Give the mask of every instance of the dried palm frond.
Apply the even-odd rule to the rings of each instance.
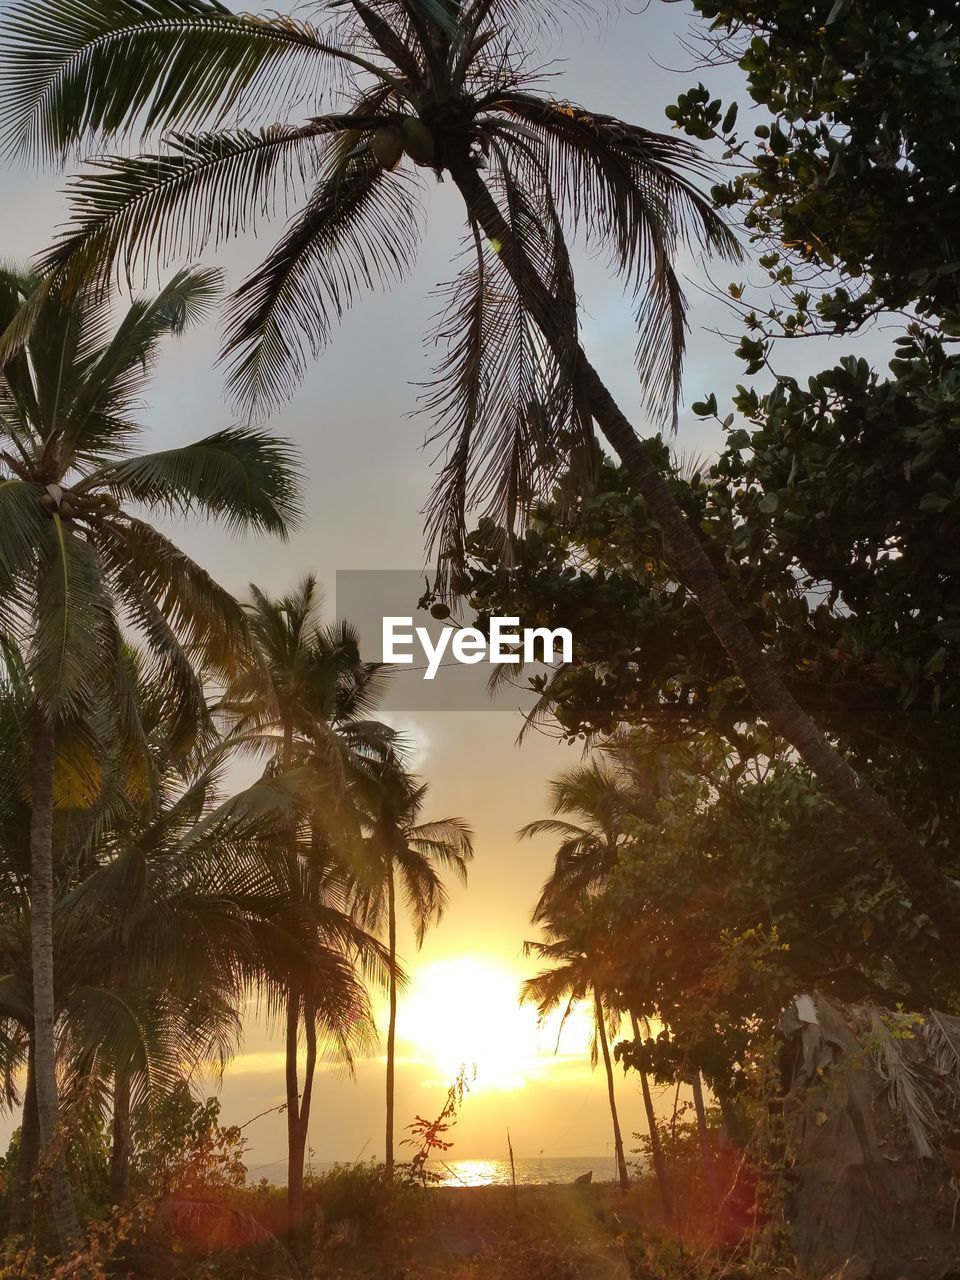
[[[890,1107],[904,1122],[918,1161],[936,1157],[935,1140],[939,1137],[942,1127],[935,1099],[916,1062],[912,1061],[904,1046],[906,1042],[895,1034],[883,1012],[874,1005],[865,1010],[871,1031],[871,1058],[875,1069],[884,1086]]]
[[[951,1099],[960,1105],[960,1019],[932,1010],[924,1023],[922,1033],[925,1046],[931,1058],[931,1065],[941,1078]]]

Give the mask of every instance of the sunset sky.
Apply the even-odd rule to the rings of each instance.
[[[391,719],[417,741],[416,766],[432,786],[424,817],[464,816],[476,830],[476,856],[467,890],[452,887],[449,912],[417,956],[406,928],[400,944],[412,982],[400,1005],[397,1102],[398,1129],[420,1114],[435,1115],[461,1062],[476,1061],[478,1076],[455,1137],[458,1158],[504,1156],[508,1127],[517,1155],[603,1155],[611,1149],[603,1072],[590,1073],[588,1018],[574,1015],[557,1045],[556,1025],[538,1029],[533,1010],[517,1008],[518,983],[532,968],[520,955],[530,912],[552,855],[550,841],[517,843],[515,830],[545,813],[545,782],[553,773],[575,762],[579,754],[542,735],[515,746],[521,720],[511,711],[395,713]],[[426,239],[414,277],[387,297],[363,297],[292,403],[271,421],[274,432],[292,439],[301,450],[307,521],[286,546],[273,541],[234,543],[225,533],[193,525],[177,536],[228,587],[242,595],[250,580],[275,593],[290,587],[305,570],[316,570],[332,598],[335,573],[344,569],[417,569],[423,562],[421,510],[429,487],[431,457],[420,450],[427,423],[413,414],[433,361],[422,340],[439,305],[435,286],[450,278],[461,231],[455,193],[449,185],[430,188]],[[692,20],[686,5],[655,2],[648,9],[623,10],[602,22],[570,22],[541,59],[550,65],[552,94],[662,129],[664,106],[701,76],[678,41]],[[231,421],[217,370],[215,325],[168,351],[157,370],[147,414],[153,448],[201,437]],[[378,1057],[357,1064],[356,1082],[325,1066],[316,1095],[310,1145],[319,1160],[383,1155],[383,1060]],[[642,428],[644,420],[632,364],[635,341],[628,304],[600,266],[583,259],[578,271],[586,346],[621,402]],[[0,251],[20,261],[47,244],[62,213],[62,176],[7,173],[0,213]],[[282,1046],[278,1033],[256,1022],[251,1009],[245,1041],[223,1084],[224,1116],[238,1124],[283,1101]],[[720,395],[743,376],[729,344],[711,329],[735,329],[735,320],[691,283],[696,306],[686,380],[688,402],[714,389]],[[253,1171],[284,1155],[283,1122],[269,1115],[248,1128]],[[264,254],[282,226],[263,226],[261,244],[248,240],[219,255],[233,284]],[[677,447],[690,453],[711,452],[717,440],[685,411]],[[632,1078],[619,1083],[625,1134],[643,1128],[640,1098]],[[709,75],[714,91],[736,92],[735,71]],[[706,279],[691,262],[687,270],[702,286]]]

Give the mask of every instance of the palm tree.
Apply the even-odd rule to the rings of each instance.
[[[639,1071],[642,1098],[651,1150],[651,1155],[665,1219],[669,1221],[674,1215],[674,1201],[667,1170],[666,1160],[662,1144],[648,1075],[645,1070]],[[630,1011],[631,1027],[635,1043],[639,1046],[644,1038],[643,1031],[645,1030],[649,1039],[649,1026],[648,1022],[641,1030],[641,1022],[636,1013]]]
[[[28,670],[33,693],[31,789],[31,917],[35,1084],[41,1144],[55,1157],[59,1143],[52,924],[56,870],[53,855],[57,738],[72,745],[74,770],[83,773],[89,801],[100,788],[101,772],[90,728],[94,717],[109,712],[133,788],[149,784],[149,761],[122,657],[124,624],[137,629],[176,709],[173,749],[182,751],[211,729],[198,664],[211,673],[229,672],[250,646],[246,624],[238,604],[168,538],[122,505],[129,502],[159,513],[204,513],[233,527],[283,535],[295,512],[290,450],[263,433],[249,428],[221,430],[192,446],[132,456],[137,402],[161,341],[204,316],[217,292],[215,272],[182,270],[154,299],[136,299],[114,328],[110,302],[94,285],[65,293],[8,270],[0,272],[0,341],[5,347],[0,383],[0,635],[28,637]],[[64,1248],[76,1237],[77,1222],[66,1180],[58,1173],[53,1193],[58,1234]]]
[[[230,741],[270,755],[270,769],[283,775],[298,765],[309,776],[309,838],[305,849],[299,818],[288,830],[292,851],[304,868],[304,904],[328,913],[335,903],[344,908],[343,929],[354,928],[347,912],[350,874],[348,849],[360,836],[348,785],[360,759],[381,749],[392,735],[386,726],[366,718],[381,690],[381,665],[361,661],[358,635],[347,623],[321,624],[321,598],[315,577],[307,574],[289,594],[274,598],[252,585],[247,615],[256,646],[255,660],[231,682],[221,708],[231,722]],[[292,972],[284,995],[286,1112],[288,1135],[288,1217],[292,1228],[303,1216],[304,1167],[318,1049],[317,1026],[349,1056],[351,1042],[366,1024],[349,1002],[333,1000],[316,973],[301,969]],[[356,928],[353,939],[363,960],[376,962],[377,956],[362,929]],[[301,1031],[307,1047],[303,1083],[299,1078],[298,1057]]]
[[[612,1125],[619,1184],[624,1194],[628,1190],[629,1180],[616,1101],[612,1060],[609,1047],[608,1026],[615,1031],[620,1022],[620,1014],[604,1003],[602,978],[602,940],[598,937],[583,937],[583,921],[562,914],[554,905],[553,909],[545,907],[536,917],[545,934],[544,940],[524,942],[524,955],[546,960],[550,966],[523,982],[520,1000],[535,1003],[541,1019],[562,1008],[564,1020],[577,1002],[586,1001],[592,1003],[595,1033],[591,1053],[591,1065],[596,1066],[598,1051],[603,1060]]]
[[[545,834],[559,838],[552,871],[544,885],[534,915],[535,921],[558,900],[573,902],[602,887],[616,864],[620,848],[631,839],[631,822],[649,808],[649,799],[629,786],[622,770],[606,760],[598,759],[588,764],[566,771],[548,784],[553,816],[527,824],[517,833],[522,840]]]
[[[558,912],[582,910],[592,894],[602,890],[617,862],[620,849],[631,840],[638,820],[648,819],[660,785],[663,763],[625,740],[612,740],[606,757],[567,771],[550,783],[553,817],[530,823],[519,831],[520,839],[549,834],[560,838],[552,868],[532,917],[535,923],[550,921]],[[672,1198],[647,1072],[639,1072],[655,1174],[666,1218],[673,1216]],[[641,1040],[637,1014],[629,1009],[635,1040]]]
[[[317,877],[301,874],[307,855],[290,860],[289,831],[310,780],[295,772],[262,780],[225,801],[220,792],[225,752],[180,762],[169,753],[166,728],[175,717],[161,683],[144,680],[135,663],[129,675],[147,737],[156,781],[152,795],[134,807],[109,769],[94,810],[68,813],[60,824],[60,863],[74,872],[62,880],[54,914],[55,954],[70,965],[58,964],[57,1013],[62,1071],[68,1088],[106,1102],[105,1085],[112,1082],[112,1193],[119,1204],[126,1196],[131,1154],[132,1108],[170,1092],[201,1063],[226,1060],[241,1032],[240,1013],[251,990],[274,1002],[288,988],[291,971],[311,973],[319,989],[319,1018],[348,1028],[348,1047],[368,1048],[372,1023],[365,989],[354,973],[353,954],[358,944],[377,949],[336,906],[307,899]],[[10,1232],[16,1236],[28,1233],[32,1198],[28,1190],[37,1165],[28,933],[28,863],[23,846],[22,800],[16,783],[22,771],[22,742],[16,728],[31,700],[9,683],[0,692],[0,760],[12,784],[0,794],[0,877],[4,890],[0,921],[0,1041],[7,1076],[23,1059],[26,1038],[28,1074]]]
[[[659,523],[671,568],[696,599],[763,717],[798,753],[906,881],[950,948],[960,947],[960,893],[925,847],[817,729],[743,619],[656,463],[588,359],[579,338],[577,296],[565,235],[579,227],[629,283],[637,298],[639,372],[654,412],[676,412],[688,309],[672,261],[679,246],[695,242],[733,258],[737,242],[694,183],[707,170],[700,152],[685,142],[537,93],[529,40],[556,5],[482,0],[329,0],[317,21],[232,14],[217,0],[119,0],[94,9],[84,0],[21,0],[6,19],[4,79],[8,150],[57,159],[82,143],[139,129],[144,137],[168,135],[159,154],[105,160],[77,184],[73,224],[42,263],[51,281],[126,269],[242,231],[273,206],[275,192],[302,206],[263,265],[240,287],[231,307],[226,351],[235,392],[252,408],[266,408],[288,394],[359,290],[388,284],[409,271],[420,235],[417,167],[451,179],[463,198],[471,259],[456,281],[440,334],[449,348],[429,401],[448,451],[432,497],[429,533],[451,588],[463,553],[466,512],[479,507],[512,528],[571,463],[593,470],[593,423],[599,427]],[[341,110],[321,112],[329,89]]]
[[[399,888],[414,927],[416,943],[419,949],[431,924],[440,923],[448,898],[441,873],[449,869],[466,885],[468,863],[473,859],[473,836],[470,827],[459,817],[420,822],[429,787],[408,774],[397,751],[392,751],[380,761],[371,761],[366,768],[366,784],[361,787],[369,834],[358,877],[358,892],[362,918],[371,925],[386,926],[389,969],[386,1083],[385,1163],[388,1176],[393,1174],[395,1159],[395,1058],[398,996],[397,893]]]
[[[156,939],[143,930],[139,894],[145,888],[131,842],[136,819],[160,803],[173,769],[169,766],[157,792],[136,806],[131,803],[122,760],[105,751],[104,778],[95,802],[84,808],[71,807],[62,794],[55,821],[55,860],[58,872],[53,918],[59,1075],[68,1095],[83,1092],[97,1103],[107,1100],[103,1085],[114,1076],[114,1156],[123,1154],[123,1099],[129,1112],[131,1085],[155,1089],[196,1049],[195,1059],[225,1042],[224,1018],[232,1031],[236,1020],[223,1002],[207,962],[200,973],[187,968],[175,973],[157,954]],[[29,722],[33,694],[23,661],[8,643],[0,692],[0,767],[9,784],[0,794],[0,876],[4,885],[0,913],[0,1017],[3,1021],[4,1071],[9,1073],[27,1058],[21,1134],[8,1228],[11,1236],[29,1236],[34,1204],[32,1189],[39,1158],[30,932],[29,787],[29,740],[22,727]],[[104,860],[115,847],[119,826],[123,834],[112,921],[91,909]],[[155,734],[149,703],[163,707],[162,700],[149,698],[131,654],[127,674],[153,756]],[[183,817],[204,805],[207,789],[190,788],[198,800],[183,808]],[[173,918],[168,916],[158,938],[169,944]],[[63,792],[63,738],[57,772]],[[194,958],[204,960],[209,952],[208,940]],[[113,1160],[119,1181],[123,1160]],[[182,979],[190,979],[189,994]]]
[[[89,901],[88,914],[101,925],[92,938],[107,953],[126,958],[128,978],[135,988],[161,992],[166,1020],[183,1005],[185,1026],[194,1033],[178,1039],[185,1051],[201,1032],[208,1038],[203,1056],[225,1058],[230,1036],[236,1037],[246,997],[253,990],[272,1009],[287,1007],[291,988],[300,993],[295,1009],[303,1016],[312,1063],[301,1106],[306,1122],[318,1046],[332,1045],[342,1057],[371,1048],[373,1026],[366,989],[356,971],[354,954],[380,955],[378,944],[357,927],[344,907],[347,894],[335,867],[323,873],[311,856],[308,839],[291,851],[290,833],[312,780],[296,769],[281,777],[262,779],[234,797],[218,801],[209,779],[204,813],[191,823],[190,806],[204,783],[199,776],[184,794],[136,831],[123,824],[118,833],[119,852],[73,895]],[[130,902],[131,865],[142,865],[140,895]],[[73,906],[72,923],[89,934],[89,925]],[[173,1079],[181,1078],[189,1064],[180,1059]],[[156,1039],[157,1025],[148,1006],[148,1027]]]

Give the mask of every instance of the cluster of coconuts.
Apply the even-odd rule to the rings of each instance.
[[[372,149],[380,167],[389,170],[395,169],[405,152],[417,165],[428,166],[434,163],[436,150],[433,135],[418,116],[405,116],[398,120],[378,127],[373,133]]]
[[[110,494],[93,494],[76,495],[56,484],[47,484],[39,496],[40,505],[52,514],[56,512],[62,519],[69,519],[74,517],[82,506],[84,514],[116,514],[120,510],[118,501]]]

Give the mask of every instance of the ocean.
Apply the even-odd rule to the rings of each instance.
[[[572,1184],[576,1178],[591,1171],[596,1182],[616,1179],[616,1166],[612,1156],[592,1157],[515,1157],[516,1180],[518,1185]],[[466,1159],[443,1162],[433,1161],[430,1165],[431,1171],[437,1175],[440,1185],[460,1186],[508,1185],[512,1182],[510,1160],[498,1159]]]
[[[581,1157],[517,1156],[515,1160],[517,1185],[568,1184],[587,1172],[592,1172],[594,1181],[613,1181],[617,1175],[612,1153],[603,1156]],[[509,1159],[451,1159],[447,1161],[431,1161],[429,1167],[436,1185],[463,1186],[511,1185],[511,1171]],[[285,1182],[286,1169],[284,1160],[249,1168],[248,1175],[251,1182],[264,1178],[279,1185]],[[308,1171],[319,1176],[335,1167],[334,1162],[314,1161],[308,1165]]]

